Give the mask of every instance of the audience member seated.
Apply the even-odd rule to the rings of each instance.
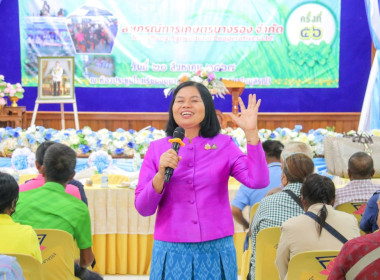
[[[26,191],[40,187],[45,184],[45,180],[42,174],[41,168],[43,165],[43,160],[46,150],[56,142],[46,141],[41,143],[37,149],[36,154],[36,160],[35,164],[40,174],[34,179],[30,180],[25,183],[20,185],[20,192]],[[73,179],[69,183],[65,188],[65,192],[70,194],[80,199],[87,204],[87,198],[85,194],[83,184]]]
[[[94,256],[91,248],[92,244],[91,223],[88,209],[86,205],[73,196],[65,193],[65,187],[69,181],[71,181],[75,174],[76,158],[76,153],[69,147],[59,143],[55,143],[46,150],[41,170],[46,182],[42,187],[20,193],[20,198],[14,216],[15,220],[23,224],[31,225],[34,229],[58,229],[63,230],[71,234],[76,241],[77,245],[80,250],[80,258],[75,268],[76,275],[82,279],[102,279],[98,275],[86,269],[94,261]],[[89,278],[89,274],[99,277]]]
[[[259,231],[269,227],[280,227],[284,221],[304,213],[303,207],[299,198],[301,186],[307,176],[313,173],[314,169],[313,161],[309,157],[302,153],[284,155],[283,174],[286,186],[279,192],[262,199],[252,222],[251,229],[252,250],[251,267],[250,274],[252,280],[255,279],[255,266],[256,238]]]
[[[328,280],[355,279],[367,279],[365,280],[379,279],[380,275],[380,231],[376,231],[376,232],[358,237],[347,242],[342,248],[336,259],[329,275]],[[377,222],[380,227],[380,215],[378,215]],[[380,210],[380,199],[377,203]],[[360,263],[361,268],[358,267]]]
[[[285,146],[281,154],[281,168],[283,168],[283,158],[284,156],[296,153],[302,153],[309,157],[311,159],[313,159],[313,153],[310,146],[302,142],[296,141],[289,141]],[[280,191],[281,191],[284,186],[285,186],[283,181],[280,186],[272,189],[267,192],[266,196],[271,195]]]
[[[357,152],[351,156],[348,162],[348,174],[350,181],[347,185],[342,188],[336,189],[336,200],[334,206],[335,207],[342,204],[350,202],[367,202],[372,195],[378,190],[380,190],[380,186],[372,182],[371,179],[374,174],[374,167],[372,158],[367,154],[363,152]]]
[[[360,236],[357,220],[353,215],[336,210],[332,207],[335,199],[335,187],[333,182],[327,177],[321,176],[317,174],[311,174],[306,179],[301,189],[301,199],[305,212],[309,211],[315,215],[315,220],[307,215],[301,215],[291,218],[283,223],[281,228],[282,232],[277,251],[276,264],[281,279],[287,279],[288,263],[293,256],[304,251],[323,250],[340,250],[344,243],[325,229],[325,225],[330,225],[337,231],[347,240]]]
[[[17,201],[19,197],[19,189],[16,181],[11,175],[4,173],[0,173],[0,247],[0,254],[5,254],[9,253],[30,255],[34,257],[39,261],[42,262],[40,247],[36,233],[30,225],[21,225],[13,221],[11,216],[15,211]]]
[[[372,197],[368,200],[364,213],[363,212],[362,218],[360,222],[360,229],[367,233],[375,232],[375,231],[379,229],[377,221],[378,213],[379,210],[377,202],[379,200],[380,194],[380,189],[375,193],[374,193]]]
[[[3,280],[9,279],[16,280],[25,280],[25,279],[23,275],[23,271],[21,267],[16,258],[16,257],[5,255],[0,255],[0,274]]]
[[[273,140],[266,140],[262,145],[265,152],[266,160],[268,165],[270,180],[270,184],[266,187],[262,189],[252,189],[245,186],[241,185],[237,193],[235,198],[232,202],[231,209],[233,216],[236,221],[243,226],[246,231],[249,227],[249,223],[245,219],[242,214],[242,210],[247,206],[252,206],[256,203],[261,201],[261,200],[269,190],[277,187],[281,185],[281,169],[280,156],[283,148],[284,148],[283,144],[279,141]]]

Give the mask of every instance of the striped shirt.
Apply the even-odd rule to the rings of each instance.
[[[254,280],[255,276],[256,242],[256,238],[259,231],[266,228],[273,227],[278,227],[282,225],[282,223],[290,218],[297,216],[304,213],[304,211],[295,201],[290,195],[283,191],[266,197],[262,199],[252,222],[251,229],[252,254],[251,261],[251,279]],[[295,195],[299,196],[302,185],[301,183],[293,183],[284,187],[283,190],[291,190]]]
[[[30,225],[36,229],[57,229],[65,231],[71,234],[76,241],[79,249],[86,249],[92,247],[91,224],[88,208],[85,203],[73,196],[66,193],[63,186],[54,182],[47,182],[41,187],[20,193],[15,212],[12,217],[15,221],[25,225]]]
[[[361,180],[354,180],[350,181],[347,185],[342,188],[336,189],[336,198],[334,206],[335,207],[342,204],[350,202],[367,202],[372,195],[377,191],[380,190],[380,186],[372,182],[371,179],[365,179]]]

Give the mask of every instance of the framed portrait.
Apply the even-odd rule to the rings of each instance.
[[[38,57],[38,100],[43,101],[54,103],[66,102],[69,100],[75,100],[74,91],[74,57]]]

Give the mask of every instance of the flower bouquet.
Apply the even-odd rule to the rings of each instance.
[[[192,81],[196,82],[201,83],[208,89],[213,97],[215,96],[223,98],[225,94],[229,93],[228,89],[226,88],[224,84],[221,80],[217,79],[215,74],[210,68],[206,67],[198,70],[194,73],[183,73],[179,75],[178,80],[178,84],[164,90],[165,97],[168,97],[174,90],[177,85],[187,81]]]
[[[28,168],[35,168],[35,153],[33,152],[28,148],[24,147],[25,148],[18,148],[14,150],[12,154],[11,161],[12,167],[16,170],[24,170]]]
[[[5,97],[7,97],[8,96],[10,100],[15,102],[16,101],[23,98],[24,89],[22,87],[20,83],[13,84],[7,83],[4,80],[4,76],[0,74],[0,106],[3,106],[7,104]],[[13,103],[12,106],[14,106]]]
[[[104,170],[108,168],[111,164],[112,166],[112,158],[107,152],[103,151],[98,151],[91,153],[88,160],[88,164],[90,168],[92,167],[96,167],[98,174],[102,174]]]

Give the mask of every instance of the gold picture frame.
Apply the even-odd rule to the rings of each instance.
[[[58,103],[76,99],[74,98],[74,76],[75,68],[74,57],[38,57],[38,99],[42,101],[44,100]]]

